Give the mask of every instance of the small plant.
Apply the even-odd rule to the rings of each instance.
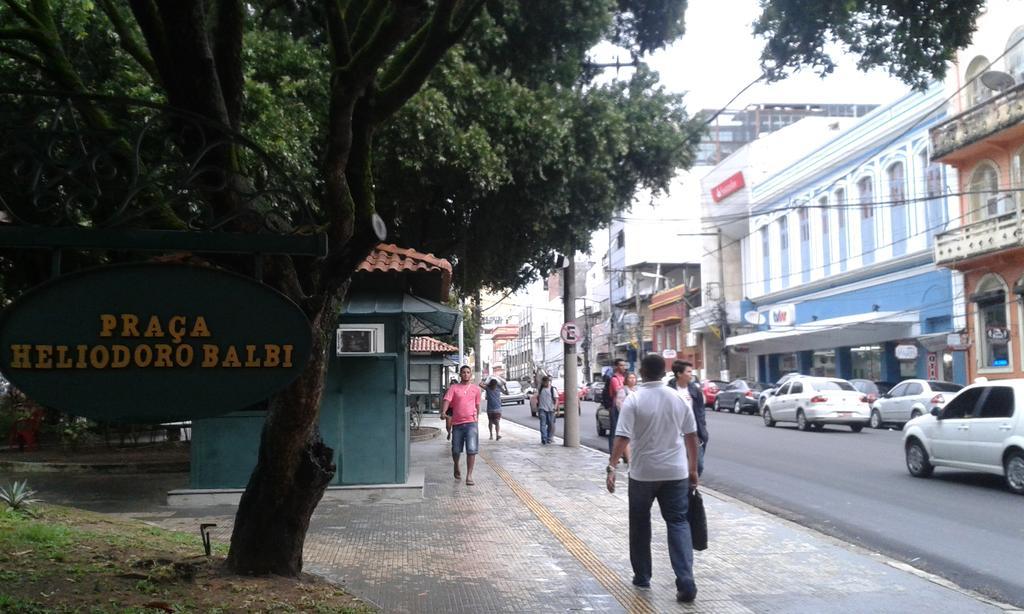
[[[36,491],[29,489],[27,485],[27,479],[20,482],[14,481],[8,488],[0,487],[0,501],[6,504],[8,508],[17,511],[23,511],[40,500],[32,498]]]

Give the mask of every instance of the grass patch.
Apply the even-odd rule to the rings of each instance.
[[[12,511],[0,512],[0,612],[26,614],[45,613],[224,612],[311,612],[356,614],[371,613],[373,609],[333,585],[310,576],[299,579],[236,576],[224,567],[227,545],[214,543],[214,556],[204,557],[199,536],[167,531],[137,522],[115,519],[76,509],[36,504],[31,515]]]

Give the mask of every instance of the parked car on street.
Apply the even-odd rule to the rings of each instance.
[[[704,395],[705,407],[713,407],[718,393],[721,387],[728,385],[728,382],[720,380],[705,379],[701,384],[702,390]]]
[[[599,380],[592,383],[589,387],[586,396],[586,400],[596,402],[600,402],[602,397],[603,391],[605,384],[603,381]]]
[[[521,384],[517,381],[509,381],[505,383],[505,388],[501,394],[501,402],[502,406],[509,404],[516,404],[521,405],[525,403],[526,399],[526,395]]]
[[[932,408],[941,408],[957,392],[964,386],[948,382],[916,379],[910,379],[900,383],[874,401],[872,405],[870,424],[873,428],[883,428],[886,424],[897,423],[901,425],[919,416],[931,413]]]
[[[994,474],[1003,476],[1009,489],[1016,494],[1024,494],[1024,409],[1024,379],[1007,379],[979,383],[967,386],[957,393],[941,408],[932,408],[931,413],[911,420],[904,426],[903,435],[906,465],[912,476],[925,478],[932,475],[936,466]]]
[[[610,415],[610,411],[602,405],[598,407],[595,413],[597,436],[606,436],[610,434],[609,432],[611,427]]]
[[[758,395],[767,388],[767,384],[740,379],[737,379],[719,389],[711,408],[716,411],[729,411],[733,413],[739,413],[748,412],[753,414],[758,412]]]
[[[864,379],[850,379],[849,382],[859,391],[863,393],[867,396],[869,404],[872,404],[895,386],[893,382],[875,381]]]
[[[825,424],[846,425],[854,432],[860,432],[870,419],[870,409],[865,395],[853,387],[848,381],[836,378],[800,376],[791,379],[768,398],[762,411],[762,416],[766,426],[773,427],[778,422],[795,422],[799,430],[804,431],[812,429],[820,430]]]
[[[766,401],[776,390],[780,388],[792,378],[800,376],[801,374],[794,372],[783,375],[775,384],[767,384],[765,388],[759,393],[757,400],[757,408],[760,413],[763,408]]]

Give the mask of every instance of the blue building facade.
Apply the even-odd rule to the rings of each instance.
[[[787,372],[896,382],[911,377],[966,382],[964,354],[946,344],[963,326],[962,284],[957,273],[933,265],[934,235],[958,224],[956,199],[945,196],[958,184],[953,170],[931,161],[928,130],[945,117],[944,90],[938,83],[924,93],[912,93],[878,109],[790,167],[764,179],[751,189],[749,231],[743,242],[743,292],[751,307],[744,319],[757,325],[757,331],[726,340],[732,351],[748,355],[748,371],[762,381],[774,381]]]

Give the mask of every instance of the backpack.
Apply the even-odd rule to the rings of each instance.
[[[611,378],[610,374],[603,377],[604,385],[601,395],[601,405],[610,410],[614,405],[614,400],[612,396],[611,385]]]

